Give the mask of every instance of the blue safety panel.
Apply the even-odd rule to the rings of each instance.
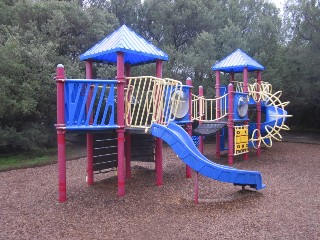
[[[228,72],[228,73],[232,72],[237,73],[243,72],[244,68],[247,68],[249,72],[251,71],[264,70],[265,68],[259,63],[254,59],[249,56],[244,52],[240,49],[237,49],[237,50],[219,62],[218,62],[212,66],[212,70],[219,70],[223,72]]]
[[[117,82],[116,80],[80,79],[67,79],[65,82],[65,114],[66,130],[82,130],[86,131],[93,130],[113,129],[118,127],[115,121],[115,114],[116,110],[115,101],[115,95]]]
[[[159,49],[130,29],[125,25],[123,25],[118,29],[95,45],[80,56],[80,60],[84,61],[85,60],[91,59],[95,61],[110,63],[114,64],[117,63],[117,52],[124,52],[124,60],[125,64],[137,65],[154,62],[158,59],[165,61],[169,59],[167,54]]]
[[[191,138],[185,130],[179,126],[173,123],[171,123],[167,126],[156,124],[152,124],[151,131],[153,135],[162,139],[170,145],[170,146],[183,162],[190,166],[194,171],[198,172],[207,177],[223,182],[232,183],[236,185],[240,185],[244,186],[247,185],[258,190],[265,188],[265,186],[262,182],[262,177],[260,172],[253,171],[239,170],[231,167],[220,165],[210,161],[204,156],[201,153],[194,144]]]

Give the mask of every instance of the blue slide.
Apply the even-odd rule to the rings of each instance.
[[[246,186],[247,185],[258,190],[265,188],[265,186],[262,181],[261,173],[256,171],[251,171],[239,170],[231,167],[220,165],[210,161],[204,156],[201,153],[196,147],[193,142],[191,138],[185,130],[176,124],[170,122],[168,126],[159,125],[154,123],[151,127],[151,131],[154,136],[162,139],[170,145],[170,146],[183,162],[189,166],[195,171],[207,177],[223,182],[232,183],[236,185]]]

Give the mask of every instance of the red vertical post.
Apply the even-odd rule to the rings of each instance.
[[[257,137],[260,137],[261,125],[261,103],[260,99],[257,103],[257,123],[258,135]],[[257,91],[260,92],[261,88],[261,79],[262,79],[261,75],[261,71],[259,69],[257,72]],[[261,146],[259,146],[256,151],[257,156],[260,157],[261,155]],[[259,98],[262,96],[258,93],[257,96]]]
[[[198,174],[199,176],[198,172],[196,172],[194,180],[194,203],[197,204],[198,204],[199,194],[199,185],[198,176],[199,178]]]
[[[248,93],[248,68],[244,68],[243,73],[243,91],[244,93]],[[244,153],[243,155],[243,159],[246,160],[248,160],[249,156],[248,153]],[[244,125],[248,125],[249,123],[249,122],[247,119],[245,122],[244,120]]]
[[[125,135],[125,152],[126,170],[126,177],[127,179],[131,177],[131,137],[130,133],[126,132]],[[130,77],[131,73],[131,70],[130,65],[125,65],[125,73],[126,77]],[[128,100],[127,98],[127,101],[131,100],[130,99],[130,95]],[[128,84],[126,81],[126,85]],[[129,91],[128,89],[127,91]]]
[[[220,158],[220,147],[221,143],[220,142],[220,131],[219,129],[216,133],[216,158]],[[216,92],[216,98],[220,97],[220,72],[218,69],[216,72],[216,86],[215,84]],[[221,111],[220,106],[220,102],[218,99],[216,102],[216,118],[219,118],[221,113],[219,112]]]
[[[125,156],[124,152],[125,148],[124,145],[125,140],[124,117],[124,87],[125,83],[124,68],[124,53],[122,52],[117,52],[117,123],[118,127],[117,131],[118,141],[118,196],[121,196],[120,197],[125,195]]]
[[[203,136],[199,136],[199,150],[202,154],[204,150]],[[202,117],[203,113],[203,107],[205,107],[201,104],[199,104],[199,111],[200,119],[199,124],[201,124]],[[203,97],[204,95],[203,87],[201,86],[199,86],[199,97]]]
[[[233,158],[234,132],[234,125],[233,106],[234,98],[233,93],[234,95],[233,89],[233,85],[231,82],[228,86],[228,120],[227,124],[228,128],[228,164],[231,165],[233,164]]]
[[[190,123],[187,124],[187,131],[190,136],[192,136],[192,122],[191,124],[192,116],[192,88],[190,88],[189,91],[189,108],[188,112],[189,118]],[[191,178],[192,176],[192,172],[191,168],[187,165],[186,166],[186,178]],[[192,87],[192,81],[190,77],[189,76],[186,80],[186,85]]]
[[[60,63],[57,67],[56,71],[57,93],[57,122],[56,126],[57,134],[57,140],[58,162],[58,202],[66,202],[66,151],[65,138],[66,134],[65,123],[65,112],[64,105],[65,107],[64,92],[64,85],[65,77],[64,66]]]
[[[234,84],[234,80],[235,82],[234,78],[235,74],[234,76],[234,72],[231,72],[230,75],[230,83]]]
[[[161,186],[163,182],[163,175],[162,156],[162,139],[160,138],[156,138],[155,143],[155,162],[156,180],[156,184],[157,186]],[[158,59],[156,61],[156,77],[158,78],[162,78],[162,60]]]
[[[93,134],[91,133],[87,133],[86,137],[87,141],[87,184],[89,185],[93,185],[94,181],[93,166]],[[87,62],[86,60],[86,79],[92,79],[93,77],[92,60],[88,60]],[[91,101],[92,95],[92,89],[90,89],[90,90],[87,103],[87,112]],[[93,118],[92,114],[90,117],[90,122],[88,123],[92,124]]]

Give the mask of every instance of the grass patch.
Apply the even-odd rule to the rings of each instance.
[[[38,151],[14,153],[8,154],[8,153],[0,155],[0,171],[5,171],[15,169],[32,167],[41,166],[57,162],[57,148],[52,148]],[[66,151],[67,159],[76,159],[82,157],[86,155],[86,147],[79,145],[68,145]]]

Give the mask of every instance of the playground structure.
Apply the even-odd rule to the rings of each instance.
[[[57,123],[59,182],[59,202],[66,202],[66,154],[65,139],[67,131],[78,131],[85,132],[87,137],[87,183],[91,186],[94,182],[94,172],[112,168],[116,168],[118,173],[118,196],[125,196],[125,181],[131,177],[132,137],[136,134],[154,136],[154,151],[151,160],[155,162],[156,178],[156,185],[162,185],[162,140],[166,141],[186,165],[186,177],[191,178],[191,169],[195,170],[195,202],[198,202],[198,173],[216,180],[235,184],[243,187],[247,185],[258,190],[265,188],[260,172],[239,170],[229,166],[225,166],[214,163],[203,156],[203,135],[216,134],[216,157],[219,158],[221,151],[228,150],[228,163],[232,166],[234,156],[243,154],[244,159],[248,159],[249,147],[254,147],[260,157],[261,142],[267,146],[272,146],[272,139],[281,140],[280,130],[286,130],[290,129],[284,123],[286,118],[291,116],[283,109],[289,103],[280,101],[281,92],[272,93],[272,86],[268,83],[262,82],[261,77],[262,66],[239,49],[212,67],[216,74],[216,95],[214,99],[207,99],[203,97],[203,89],[199,87],[199,95],[192,94],[192,81],[188,78],[185,86],[179,81],[162,77],[162,61],[168,60],[168,56],[128,28],[124,25],[80,56],[80,60],[86,61],[86,79],[67,79],[62,65],[57,65]],[[94,135],[105,131],[114,133],[116,141],[115,152],[101,154],[97,157],[116,155],[116,161],[102,160],[95,162],[94,149]],[[116,79],[109,80],[93,79],[93,61],[117,64],[117,74]],[[156,76],[130,77],[131,66],[140,65],[147,63],[156,63]],[[248,110],[250,105],[256,106],[257,116],[257,123],[249,123]],[[230,83],[227,88],[220,86],[220,72],[230,73]],[[257,71],[257,81],[253,84],[248,83],[248,71]],[[200,135],[199,151],[194,145],[191,138],[192,133]],[[243,82],[235,82],[234,73],[243,73]],[[262,110],[266,116],[265,122],[261,122],[261,114]],[[192,123],[198,122],[197,128],[193,129]],[[109,149],[107,142],[101,149]],[[224,144],[227,138],[228,148]]]

